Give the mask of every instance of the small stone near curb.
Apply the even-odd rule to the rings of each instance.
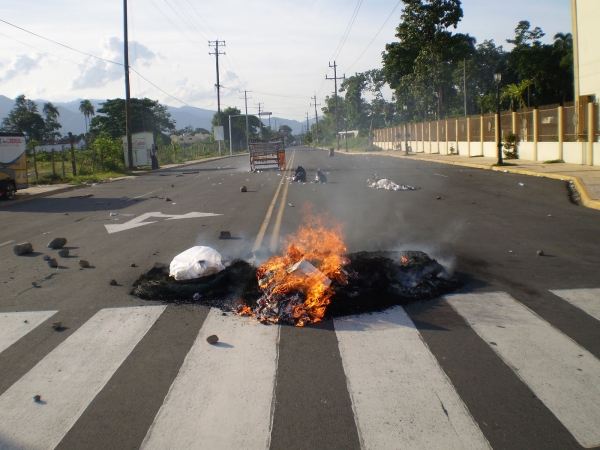
[[[69,256],[69,249],[61,249],[58,253],[59,256],[65,258]]]
[[[437,196],[436,199],[439,200],[441,199],[441,196]]]
[[[133,268],[137,267],[138,266],[134,263],[133,263],[129,266]]]
[[[538,255],[536,256],[544,256],[544,254],[543,250],[538,250],[536,254]]]
[[[22,255],[33,252],[33,248],[32,244],[28,242],[23,242],[25,243],[18,244],[14,246],[13,251],[16,255]]]
[[[165,197],[165,200],[166,202],[170,202],[171,200],[171,199],[167,197],[166,199]]]
[[[84,260],[80,260],[79,262],[79,266],[82,268],[89,268],[90,265],[88,261]]]
[[[55,330],[58,330],[62,328],[62,322],[54,322],[56,323],[52,323],[51,327]]]
[[[218,336],[216,335],[209,335],[206,340],[209,344],[213,345],[217,343],[219,340]]]
[[[114,286],[118,285],[117,284],[117,281],[113,279],[111,281],[110,279],[109,285]]]
[[[219,239],[231,239],[232,236],[231,235],[230,231],[221,231],[219,237]]]
[[[53,258],[51,258],[47,260],[47,262],[48,266],[52,268],[58,268],[59,265],[58,264],[57,260]]]
[[[67,238],[54,238],[48,243],[47,247],[53,249],[59,249],[65,246],[67,242]]]
[[[246,186],[242,186],[240,189],[240,192],[247,192],[247,188]]]

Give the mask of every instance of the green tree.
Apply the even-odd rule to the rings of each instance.
[[[79,107],[80,112],[84,115],[84,117],[86,128],[86,134],[88,133],[89,123],[91,117],[95,116],[95,109],[91,101],[86,99],[81,101]]]
[[[13,108],[9,113],[2,121],[0,128],[1,131],[12,132],[24,132],[30,139],[34,139],[38,141],[42,140],[46,129],[46,124],[43,118],[39,113],[36,105],[33,101],[26,99],[25,95],[20,95],[15,100],[15,104]]]
[[[453,75],[457,65],[474,52],[474,39],[467,35],[451,32],[450,27],[455,28],[463,16],[460,0],[402,0],[405,5],[396,34],[399,41],[387,45],[383,54],[384,76],[391,88],[395,90],[396,98],[399,104],[409,104],[413,113],[419,111],[424,120],[433,114],[440,119],[450,112],[452,100],[456,95],[456,85]]]
[[[59,137],[60,137],[60,133],[57,131],[63,126],[57,120],[60,115],[58,108],[50,102],[46,102],[43,107],[43,111],[45,118],[45,127],[43,137],[46,140],[54,140]]]
[[[245,146],[240,147],[240,142],[246,142],[246,124],[245,117],[234,117],[232,120],[232,135],[233,147],[239,150]],[[225,140],[229,141],[229,115],[241,115],[241,111],[237,108],[233,107],[229,107],[222,111],[221,112],[221,124],[223,127]],[[260,123],[259,119],[255,116],[249,116],[248,117],[250,138],[256,138],[257,136]],[[211,121],[213,127],[218,125],[218,117],[216,112]],[[263,127],[263,138],[268,139],[264,136],[265,132]]]
[[[171,132],[175,130],[175,123],[171,118],[166,106],[162,105],[157,101],[146,98],[139,99],[131,98],[131,132],[134,133],[146,131],[152,132],[156,135]],[[119,138],[125,135],[125,99],[110,99],[103,103],[101,108],[96,111],[102,115],[95,116],[91,121],[89,132],[93,135],[97,136],[104,133],[112,138]]]
[[[516,111],[519,108],[524,108],[527,106],[524,97],[525,92],[532,83],[528,80],[524,80],[518,85],[514,83],[506,86],[501,89],[501,100],[510,100],[510,107],[512,111]]]

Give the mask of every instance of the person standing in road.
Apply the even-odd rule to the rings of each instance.
[[[151,147],[150,152],[152,168],[152,170],[155,170],[159,169],[158,161],[157,156],[157,147],[154,143]]]

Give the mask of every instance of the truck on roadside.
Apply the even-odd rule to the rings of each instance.
[[[0,132],[0,198],[11,200],[14,198],[15,193],[19,190],[28,188],[27,162],[26,155],[26,136],[22,133],[4,132]]]

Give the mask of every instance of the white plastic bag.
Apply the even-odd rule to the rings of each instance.
[[[193,279],[214,274],[219,272],[225,269],[221,262],[221,255],[215,250],[209,247],[201,246],[195,246],[175,256],[170,265],[170,275],[177,280],[184,280]]]

